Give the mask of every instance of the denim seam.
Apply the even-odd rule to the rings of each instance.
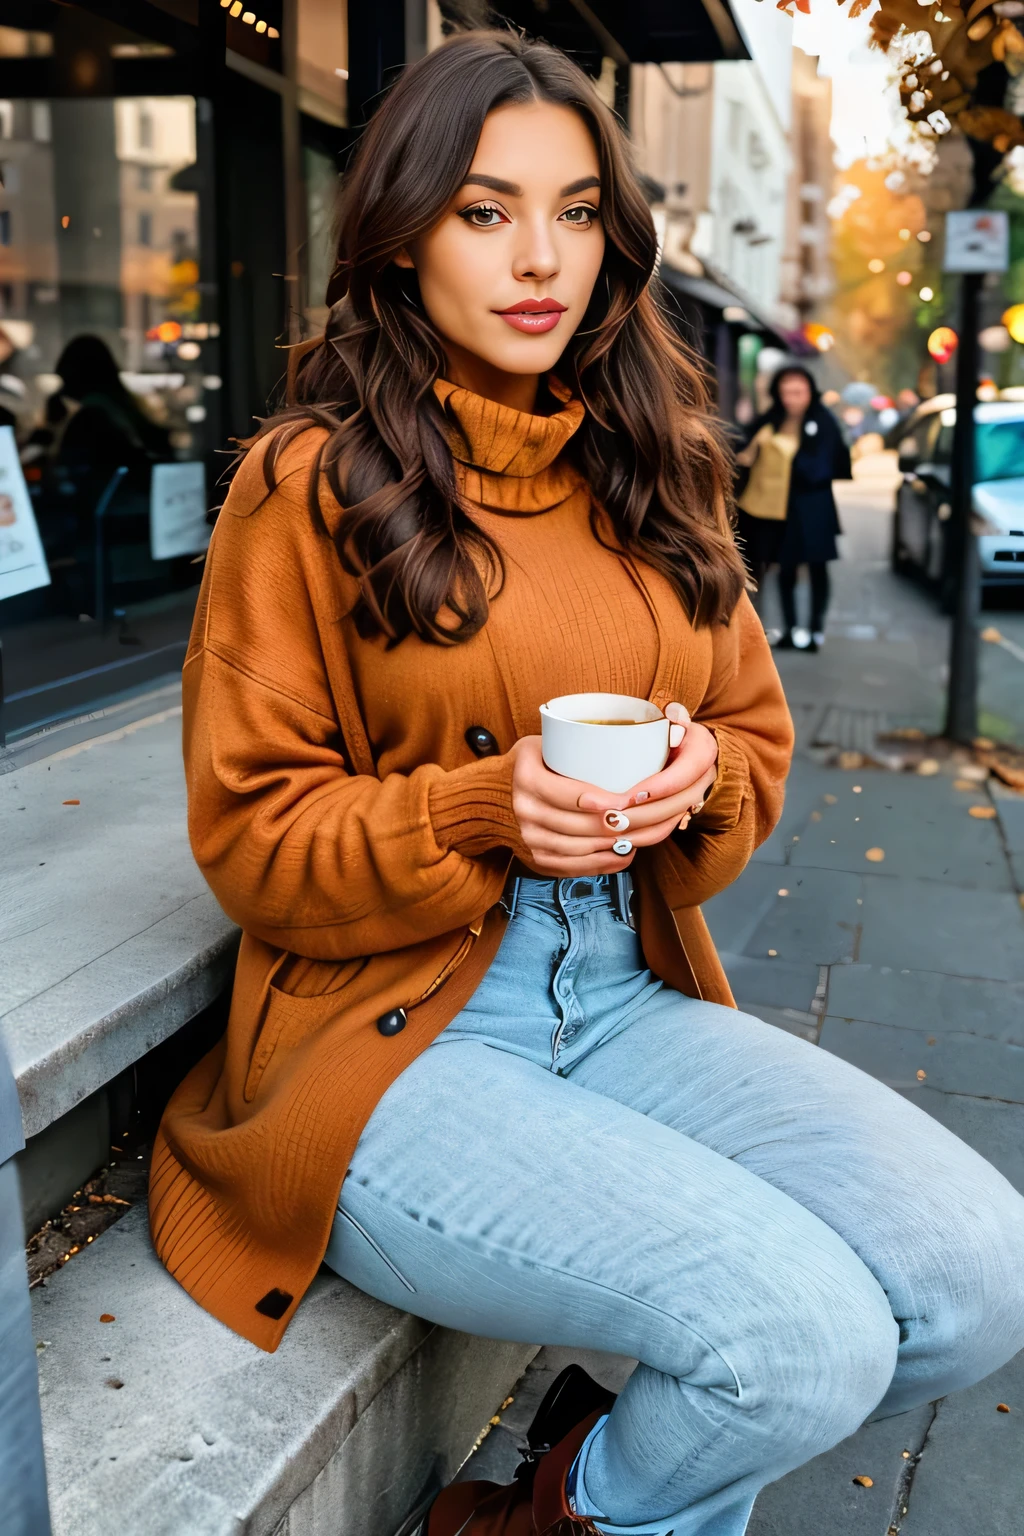
[[[479,1251],[488,1256],[499,1256],[510,1264],[524,1265],[557,1277],[565,1277],[575,1282],[621,1298],[645,1311],[669,1320],[699,1341],[724,1365],[735,1386],[735,1401],[744,1402],[742,1386],[735,1370],[726,1356],[703,1335],[688,1323],[662,1308],[589,1276],[581,1275],[567,1269],[561,1269],[497,1244],[489,1243],[482,1239],[464,1240],[459,1243],[470,1251]],[[342,1209],[341,1214],[351,1221],[400,1278],[405,1279],[367,1232]],[[405,1220],[416,1220],[410,1214],[367,1189],[386,1209],[399,1212]],[[681,1381],[686,1381],[687,1377],[677,1377]],[[415,1291],[408,1281],[403,1282]]]

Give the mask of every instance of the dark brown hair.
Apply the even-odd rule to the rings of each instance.
[[[304,351],[293,373],[288,407],[263,423],[257,438],[276,431],[263,462],[270,490],[281,448],[312,423],[330,430],[310,475],[310,513],[318,518],[321,474],[345,510],[336,540],[343,567],[361,582],[356,619],[363,634],[384,632],[393,643],[412,631],[439,645],[466,640],[481,628],[504,575],[501,553],[459,500],[444,416],[432,386],[446,368],[444,343],[424,313],[414,272],[394,265],[393,255],[436,225],[466,177],[487,114],[499,105],[542,100],[574,108],[587,124],[600,156],[605,255],[588,312],[559,362],[558,374],[588,408],[569,449],[626,550],[665,575],[697,626],[729,618],[745,582],[729,523],[730,468],[709,413],[706,385],[690,353],[662,316],[650,289],[657,248],[653,221],[630,164],[623,133],[583,72],[558,50],[511,33],[471,32],[457,36],[404,71],[367,127],[343,190],[337,263],[327,300],[333,304],[324,344]],[[455,621],[438,622],[445,604]]]

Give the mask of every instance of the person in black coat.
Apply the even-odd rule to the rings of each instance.
[[[787,365],[774,376],[770,387],[771,407],[750,426],[746,448],[737,457],[741,466],[752,470],[768,436],[788,446],[790,461],[785,508],[768,509],[745,490],[740,494],[737,531],[752,578],[761,586],[768,567],[777,563],[785,628],[778,647],[817,650],[824,642],[825,616],[830,595],[828,563],[838,558],[836,535],[841,532],[831,482],[852,477],[849,452],[834,417],[821,402],[818,386],[806,368]],[[803,563],[809,567],[811,598],[809,634],[797,626],[795,593],[798,569]],[[744,499],[759,507],[759,516],[744,508]]]

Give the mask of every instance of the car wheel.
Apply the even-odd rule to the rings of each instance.
[[[898,508],[893,510],[891,525],[890,556],[890,565],[894,573],[905,576],[909,571],[909,562],[900,537],[900,521]]]

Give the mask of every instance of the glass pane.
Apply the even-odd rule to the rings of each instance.
[[[151,502],[154,465],[205,459],[205,403],[220,386],[217,322],[211,318],[213,283],[200,281],[195,99],[189,96],[0,101],[0,150],[5,182],[0,198],[0,425],[10,429],[49,568],[50,584],[7,596],[0,549],[0,618],[8,735],[180,666],[202,567],[195,562],[208,537],[202,471],[184,471],[191,525],[168,543],[164,523],[173,510],[166,493]],[[17,475],[17,463],[0,448],[0,463]]]

